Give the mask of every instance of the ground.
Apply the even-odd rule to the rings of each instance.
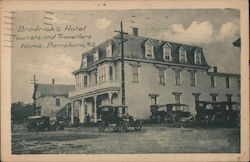
[[[14,125],[12,132],[12,153],[15,154],[79,154],[91,154],[95,153],[102,154],[113,154],[156,153],[196,153],[200,152],[202,153],[206,152],[210,153],[227,152],[240,152],[240,132],[238,128],[181,128],[172,128],[161,125],[157,125],[144,126],[140,132],[136,132],[132,128],[126,133],[113,132],[111,128],[102,133],[98,132],[98,127],[92,127],[66,128],[64,129],[66,130],[45,132],[28,132],[23,125]]]

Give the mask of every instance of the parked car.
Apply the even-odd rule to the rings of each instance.
[[[139,119],[135,119],[133,116],[128,114],[128,107],[124,105],[100,105],[99,107],[100,115],[100,119],[98,122],[99,127],[99,131],[102,132],[107,128],[109,127],[113,127],[113,130],[116,131],[123,132],[127,131],[128,127],[135,127],[133,128],[137,131],[140,131],[142,127],[142,124],[140,120]]]
[[[240,106],[238,103],[234,102],[219,102],[201,101],[197,101],[196,104],[196,110],[197,114],[196,115],[195,120],[198,126],[205,125],[210,126],[208,125],[219,126],[227,126],[225,125],[232,126],[239,126],[240,122]]]
[[[193,117],[190,112],[189,107],[188,105],[184,104],[166,104],[164,105],[151,105],[150,108],[151,114],[150,118],[153,122],[158,123],[173,123],[177,125],[181,123],[181,122],[185,122],[189,120],[193,120]]]
[[[64,121],[60,120],[56,117],[54,116],[50,117],[46,116],[30,116],[29,118],[28,116],[27,127],[28,131],[41,131],[58,130],[63,130],[64,128]]]

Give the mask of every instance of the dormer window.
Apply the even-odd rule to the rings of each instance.
[[[186,62],[187,60],[187,56],[185,48],[182,46],[181,46],[179,50],[179,61],[182,62]]]
[[[107,47],[106,48],[106,57],[112,57],[112,43],[108,43]]]
[[[87,67],[87,56],[83,56],[82,61],[82,67],[85,68]]]
[[[165,43],[167,44],[164,44],[163,49],[163,59],[166,61],[170,61],[172,59],[171,56],[171,45],[169,43]]]
[[[94,59],[94,63],[95,62],[99,60],[99,51],[97,50],[96,49],[93,55]]]
[[[154,48],[152,43],[149,39],[145,44],[145,54],[146,58],[154,58]]]
[[[195,54],[194,59],[195,63],[197,64],[201,64],[201,52],[197,50],[196,49],[194,56]]]

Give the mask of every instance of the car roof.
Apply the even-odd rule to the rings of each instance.
[[[98,107],[102,108],[106,107],[115,108],[119,108],[121,107],[124,108],[122,107],[126,108],[129,106],[125,105],[114,105],[109,104],[105,105],[101,105]]]
[[[37,119],[42,118],[42,116],[29,116],[28,119]]]

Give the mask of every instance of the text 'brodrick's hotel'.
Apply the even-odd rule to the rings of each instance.
[[[132,35],[126,34],[124,36],[125,41],[124,46],[125,90],[126,103],[129,113],[136,117],[147,119],[150,115],[150,105],[155,104],[180,103],[188,104],[192,113],[195,113],[195,100],[216,101],[233,101],[240,102],[240,74],[219,73],[215,66],[212,71],[206,60],[203,49],[199,47],[159,40],[138,36],[138,30],[135,28]],[[100,115],[98,107],[102,104],[121,104],[121,52],[119,35],[111,38],[92,49],[82,54],[81,67],[72,73],[75,75],[76,81],[75,90],[70,92],[69,95],[73,109],[68,112],[71,113],[71,122],[73,122],[73,117],[79,119],[82,124],[86,115],[91,115],[91,121],[96,122]]]

